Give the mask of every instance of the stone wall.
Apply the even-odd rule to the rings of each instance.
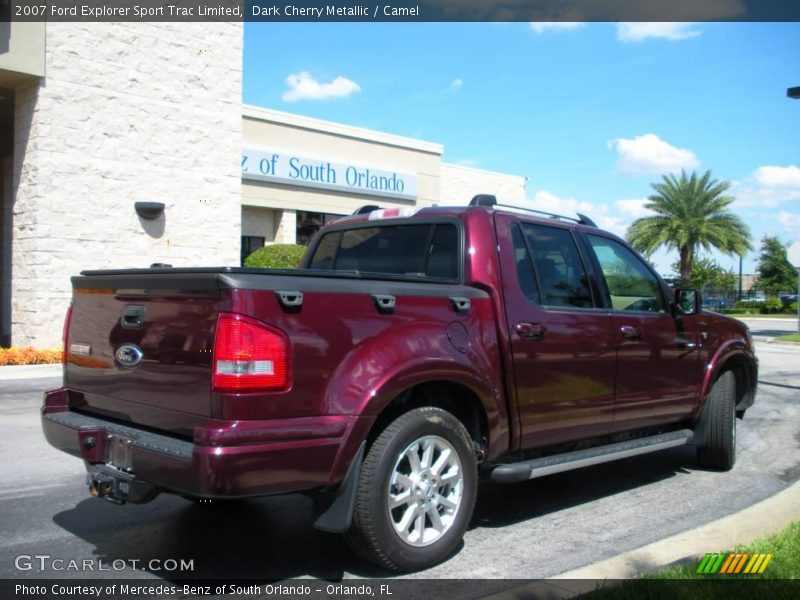
[[[156,261],[177,266],[238,265],[239,257],[241,209],[240,157],[242,124],[242,24],[230,23],[47,23],[46,76],[37,83],[16,89],[12,277],[12,341],[14,345],[56,346],[60,343],[61,323],[71,295],[70,277],[83,269],[145,267]],[[164,214],[154,222],[140,219],[133,208],[136,201],[164,202]]]
[[[466,205],[474,195],[483,193],[495,195],[499,201],[518,203],[525,201],[525,178],[501,173],[457,165],[442,163],[441,170],[440,196],[442,205]]]

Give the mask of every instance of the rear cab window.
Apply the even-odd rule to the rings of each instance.
[[[376,225],[324,233],[316,245],[308,265],[309,269],[411,277],[455,281],[459,276],[460,255],[459,232],[454,223],[421,223],[416,224]]]

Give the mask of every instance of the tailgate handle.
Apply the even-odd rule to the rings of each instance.
[[[396,303],[395,296],[383,294],[372,294],[372,298],[378,311],[383,314],[393,314]]]
[[[303,303],[303,293],[299,291],[274,291],[282,307],[286,309],[297,309],[301,307]]]
[[[128,329],[141,328],[144,323],[144,319],[145,307],[140,305],[129,305],[124,308],[121,323],[122,327]]]
[[[460,297],[451,297],[450,300],[456,312],[465,312],[469,311],[471,304],[470,300],[468,298]]]

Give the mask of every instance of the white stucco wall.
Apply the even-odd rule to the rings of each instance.
[[[276,227],[276,210],[244,206],[242,206],[242,213],[241,236],[250,236],[265,237],[265,243],[271,243],[274,239]]]
[[[440,194],[440,205],[465,205],[477,194],[493,194],[501,201],[512,202],[521,202],[525,200],[525,178],[517,176],[457,165],[441,163]]]
[[[12,341],[15,345],[58,346],[62,321],[70,296],[70,277],[83,269],[145,267],[155,261],[181,266],[239,264],[241,205],[240,157],[242,124],[242,24],[230,23],[47,23],[46,76],[37,83],[16,89],[12,294]],[[157,201],[166,204],[165,214],[156,221],[142,221],[133,210],[135,201]]]

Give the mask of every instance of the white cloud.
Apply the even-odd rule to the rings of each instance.
[[[614,205],[619,213],[632,220],[652,215],[654,213],[644,206],[650,201],[646,198],[639,198],[637,199],[625,199],[616,201]]]
[[[629,226],[638,218],[652,213],[643,208],[648,199],[625,199],[606,204],[561,197],[542,189],[527,199],[523,206],[534,209],[572,217],[579,213],[584,214],[590,218],[601,228],[624,238]],[[665,274],[670,273],[670,266],[675,259],[674,252],[670,252],[662,248],[653,253],[648,259],[655,263],[660,273]]]
[[[760,184],[764,186],[783,188],[787,188],[794,191],[800,190],[800,168],[791,164],[790,166],[763,166],[756,169],[753,175],[756,181]]]
[[[564,198],[545,190],[540,190],[535,193],[533,197],[528,198],[524,206],[536,210],[573,217],[578,213],[584,214],[590,218],[601,228],[612,232],[620,236],[624,236],[626,230],[632,219],[627,219],[611,213],[606,205],[579,200],[572,198]]]
[[[654,134],[650,133],[629,139],[625,138],[617,138],[608,142],[608,147],[616,150],[619,156],[616,168],[617,172],[625,174],[638,175],[664,174],[697,167],[701,162],[691,150],[674,147]]]
[[[288,89],[283,92],[282,99],[286,102],[293,102],[303,100],[318,100],[341,97],[345,97],[360,91],[360,86],[352,80],[342,76],[337,77],[327,84],[316,81],[307,71],[296,72],[291,74],[285,79]]]
[[[780,211],[778,215],[778,221],[783,228],[783,231],[793,240],[800,240],[800,214],[795,213],[791,213],[784,211]]]
[[[737,199],[737,206],[742,207],[773,207],[800,200],[800,168],[794,165],[787,166],[764,166],[757,168],[746,180],[733,182],[731,190]]]
[[[800,228],[800,214],[785,212],[787,211],[780,211],[778,215],[778,221],[783,225],[789,227],[793,227]]]
[[[622,22],[617,24],[617,39],[624,42],[639,42],[649,38],[657,38],[675,41],[700,36],[703,32],[692,28],[697,24],[689,22]]]
[[[463,86],[464,83],[462,79],[458,78],[456,78],[451,82],[450,87],[454,90],[460,90]]]
[[[531,29],[537,34],[541,34],[549,32],[559,32],[572,31],[583,28],[585,26],[585,22],[572,22],[560,21],[558,22],[530,22],[529,24]]]

